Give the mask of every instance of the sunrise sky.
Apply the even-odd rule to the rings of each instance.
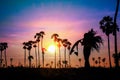
[[[83,34],[87,32],[92,28],[102,37],[104,41],[104,45],[100,47],[102,48],[98,54],[96,51],[93,51],[91,57],[90,55],[90,60],[93,56],[94,57],[98,58],[98,56],[107,58],[107,60],[108,60],[107,45],[107,37],[102,32],[99,27],[99,22],[104,16],[108,16],[114,17],[114,15],[116,4],[115,0],[0,0],[0,42],[6,42],[8,43],[7,56],[8,62],[11,57],[13,58],[13,64],[17,66],[19,62],[23,64],[24,52],[22,43],[31,40],[35,40],[34,35],[38,32],[43,31],[45,32],[44,41],[44,47],[47,48],[54,43],[53,42],[51,38],[51,34],[55,33],[59,34],[60,38],[64,39],[67,38],[72,44],[72,45],[79,39],[83,38]],[[79,65],[78,59],[82,57],[82,66],[84,66],[84,59],[82,49],[83,48],[80,44],[79,53],[79,57],[74,54],[71,55],[72,66],[74,66]],[[54,53],[51,53],[47,51],[45,53],[45,64],[54,61]],[[114,51],[114,39],[112,35],[110,35],[111,53],[111,58]],[[120,32],[118,32],[118,52],[120,52]],[[120,13],[118,13],[118,14],[117,22],[120,27]],[[31,54],[34,56],[34,49],[33,47]],[[61,53],[63,56],[63,47]],[[114,62],[112,57],[112,63]],[[35,60],[34,58],[33,62],[33,64]],[[92,66],[92,62],[91,60],[91,64]],[[107,66],[108,64],[108,62],[107,61]],[[114,64],[111,65],[114,66]]]

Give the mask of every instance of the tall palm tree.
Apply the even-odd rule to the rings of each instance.
[[[56,45],[57,39],[59,36],[59,35],[55,33],[50,37],[53,39],[54,39],[55,51],[55,60],[54,65],[55,63],[55,69],[56,67]]]
[[[40,67],[40,56],[39,45],[41,34],[39,33],[35,33],[37,34],[33,37],[37,39],[36,40],[38,44],[38,67]]]
[[[118,27],[116,21],[117,23],[117,17],[119,8],[120,0],[117,0],[116,11],[115,10],[114,21],[114,36],[115,44],[114,42],[115,46],[115,54],[117,55],[118,54],[117,51],[117,33]],[[118,68],[119,66],[118,56],[117,58],[116,56],[115,61],[115,67]]]
[[[26,44],[28,52],[29,52],[28,54],[29,66],[31,69],[31,59],[29,57],[32,55],[30,54],[32,47],[33,41],[28,41]]]
[[[6,52],[6,48],[8,48],[8,44],[5,42],[3,43],[4,51],[5,61],[5,65],[7,68],[7,59]]]
[[[40,31],[41,43],[41,45],[42,57],[43,69],[44,67],[44,53],[45,49],[43,47],[43,38],[45,34],[45,32],[44,31]]]
[[[64,61],[66,62],[67,61],[66,58],[66,52],[67,44],[68,40],[67,39],[63,39],[62,42],[62,43],[64,47]],[[67,65],[65,63],[65,69]]]
[[[23,42],[24,47],[23,45],[24,53],[24,67],[26,67],[26,51],[27,47],[26,46],[26,42]]]
[[[85,67],[88,68],[90,67],[89,60],[89,56],[90,58],[91,51],[95,49],[95,50],[99,51],[100,47],[100,46],[103,42],[102,43],[102,38],[100,36],[96,36],[96,32],[92,29],[91,30],[84,34],[84,38],[80,40],[79,40],[75,43],[71,49],[70,55],[74,50],[75,46],[78,46],[79,42],[83,45],[83,51],[85,62]]]
[[[112,67],[111,64],[110,49],[110,44],[109,35],[113,33],[113,22],[111,17],[110,16],[107,16],[103,17],[103,18],[100,22],[100,29],[102,29],[103,33],[105,33],[108,39],[108,51],[109,59],[109,63],[110,69]]]
[[[58,44],[59,54],[59,68],[61,68],[61,54],[60,50],[62,39],[58,38],[57,40]]]
[[[71,43],[72,42],[67,41],[67,48],[69,52],[68,56],[69,60],[69,65],[71,68],[71,64],[70,55]]]
[[[33,45],[34,43],[33,47],[35,48],[35,52],[36,64],[36,69],[37,67],[37,53],[36,46],[37,48],[36,44],[36,40],[35,42],[34,40]]]
[[[2,53],[4,49],[3,44],[4,43],[0,43],[0,49],[1,53],[0,58],[0,67],[2,67],[2,61],[3,61],[2,57]]]

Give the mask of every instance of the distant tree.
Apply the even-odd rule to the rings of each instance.
[[[44,48],[43,47],[43,40],[45,33],[44,31],[40,31],[41,39],[41,45],[42,57],[43,69],[44,67],[44,54],[46,49]]]
[[[29,54],[28,59],[30,63],[29,64],[30,69],[32,67],[31,63],[32,65],[32,59],[34,59],[32,55],[30,55]]]
[[[7,68],[7,61],[6,50],[8,47],[8,43],[4,42],[3,45],[4,51],[5,61],[5,65]]]
[[[98,57],[98,60],[99,66],[100,68],[101,58],[102,57]]]
[[[98,63],[98,62],[99,61],[95,60],[96,68]]]
[[[61,54],[60,50],[62,39],[58,38],[57,39],[59,52],[59,68],[61,68]]]
[[[59,35],[55,33],[50,37],[54,40],[55,50],[55,60],[54,65],[55,63],[55,69],[56,67],[56,43],[59,36]]]
[[[26,42],[23,42],[24,47],[23,45],[24,53],[24,67],[26,67],[26,51],[27,47],[26,46]]]
[[[4,51],[3,43],[0,43],[0,49],[1,53],[0,58],[0,67],[2,67],[2,61],[3,63],[2,55],[3,49]]]
[[[80,68],[81,66],[81,58],[78,59],[78,60],[80,64]]]
[[[69,65],[71,68],[71,63],[70,54],[71,46],[71,42],[67,41],[67,48],[69,52],[68,55],[69,61]]]
[[[37,67],[37,52],[36,47],[37,47],[36,43],[38,42],[34,41],[33,44],[34,49],[35,47],[35,52],[36,64],[36,69]]]
[[[103,58],[102,61],[105,69],[105,64],[106,58]]]
[[[92,56],[93,65],[94,67],[95,60],[94,56],[93,58]]]
[[[64,61],[68,61],[66,59],[66,52],[67,44],[68,40],[67,39],[63,39],[62,42],[62,43],[64,47]],[[67,64],[64,64],[65,66],[66,69]]]
[[[90,58],[91,51],[95,49],[95,50],[99,51],[100,47],[100,46],[103,42],[101,37],[100,36],[96,36],[96,32],[92,29],[91,30],[84,34],[84,38],[77,41],[73,46],[71,50],[70,55],[74,50],[75,46],[78,46],[79,42],[85,47],[83,47],[83,51],[85,62],[85,67],[88,68],[90,67],[89,60],[89,56]]]
[[[33,41],[29,41],[26,43],[27,51],[28,49],[28,54],[29,66],[31,69],[31,59],[30,59],[31,57],[30,56],[32,55],[30,54],[31,52]],[[30,58],[29,58],[29,57],[30,57]]]
[[[13,62],[13,58],[10,58],[10,63],[11,67],[13,67],[13,63],[11,62]]]
[[[36,40],[38,44],[38,67],[40,67],[40,53],[39,48],[40,46],[39,45],[41,34],[40,33],[36,33],[34,37]]]

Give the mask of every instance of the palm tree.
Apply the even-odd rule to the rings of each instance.
[[[29,66],[31,69],[31,59],[29,57],[32,55],[30,54],[32,47],[33,41],[29,41],[26,43],[27,49],[29,52],[28,54]]]
[[[70,55],[71,43],[72,42],[67,41],[67,48],[69,52],[68,56],[69,60],[69,65],[71,68],[71,64]]]
[[[28,58],[29,62],[30,62],[29,66],[31,69],[32,65],[31,67],[32,61],[31,63],[32,59],[34,59],[32,55],[29,55]]]
[[[64,61],[68,61],[66,59],[66,49],[68,40],[67,39],[63,39],[62,42],[62,43],[64,47]],[[66,65],[65,63],[65,67],[66,69]]]
[[[39,33],[35,33],[37,34],[33,37],[37,39],[36,40],[38,44],[38,67],[40,67],[40,56],[39,45],[41,34]]]
[[[105,33],[108,39],[108,49],[109,61],[110,69],[112,67],[111,64],[110,50],[110,44],[109,35],[113,33],[113,22],[111,17],[110,16],[107,16],[103,17],[103,18],[100,22],[100,29],[102,29],[103,33]]]
[[[54,33],[51,37],[53,40],[54,38],[55,50],[55,60],[54,65],[55,63],[55,69],[56,67],[56,46],[57,38],[60,36],[58,34]]]
[[[10,62],[11,68],[13,66],[12,61],[13,63],[13,58],[10,58]]]
[[[117,18],[119,7],[120,0],[117,0],[116,11],[115,10],[114,21],[114,36],[115,44],[114,42],[115,46],[115,54],[117,55],[118,54],[117,51],[117,33],[118,27],[116,21],[117,23]],[[118,68],[119,66],[118,56],[117,58],[116,56],[115,61],[115,67]]]
[[[88,68],[90,67],[89,60],[90,55],[92,50],[94,50],[94,49],[99,52],[100,46],[103,42],[102,43],[102,38],[100,36],[96,36],[96,32],[92,29],[91,30],[84,34],[84,38],[80,40],[79,40],[75,43],[71,49],[70,55],[74,50],[74,47],[77,46],[78,46],[79,42],[83,45],[83,51],[85,62],[85,67]]]
[[[95,60],[96,68],[98,63],[98,62],[99,61]]]
[[[96,58],[92,57],[93,63],[93,67],[94,65],[95,59]]]
[[[78,59],[78,60],[80,64],[80,68],[81,66],[81,58]]]
[[[105,64],[106,58],[103,58],[102,61],[104,65],[104,69],[105,68]]]
[[[5,65],[7,68],[7,59],[6,52],[6,48],[8,48],[8,44],[5,42],[3,43],[4,51],[5,61]]]
[[[102,57],[98,57],[98,60],[99,66],[100,68],[101,58]]]
[[[3,61],[2,57],[2,53],[4,49],[3,43],[0,43],[0,49],[1,53],[0,58],[0,67],[2,67],[2,63]]]
[[[41,41],[41,45],[42,57],[43,69],[44,67],[44,54],[45,48],[43,48],[43,38],[45,34],[45,32],[43,31],[40,32]]]
[[[62,39],[58,38],[57,40],[58,44],[59,54],[59,68],[61,68],[61,54],[60,50]]]
[[[26,42],[23,42],[24,47],[23,45],[24,53],[24,68],[26,65],[26,51],[27,47],[26,46]]]
[[[36,44],[36,41],[34,41],[34,43],[33,47],[35,48],[35,52],[36,64],[36,69],[37,67],[37,53],[36,46],[37,48]]]

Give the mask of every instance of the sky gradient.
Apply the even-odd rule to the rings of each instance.
[[[104,39],[104,44],[101,48],[100,52],[98,53],[95,51],[92,52],[91,58],[96,56],[96,59],[98,56],[108,58],[107,49],[107,37],[102,32],[99,27],[99,22],[104,16],[108,16],[114,17],[115,10],[116,4],[115,0],[104,0],[104,3],[103,0],[1,0],[0,3],[0,42],[8,42],[7,57],[9,61],[10,56],[14,58],[13,63],[14,65],[18,65],[20,61],[23,65],[24,52],[22,43],[30,40],[34,40],[34,35],[38,32],[43,31],[45,32],[44,41],[44,47],[46,48],[54,42],[51,39],[51,35],[54,33],[58,33],[61,39],[67,38],[72,44],[79,39],[83,38],[84,33],[85,33],[92,28]],[[78,46],[80,47],[79,52],[79,57],[73,54],[71,56],[72,62],[72,66],[80,65],[79,64],[77,59],[82,58],[82,66],[84,61],[83,58],[82,46]],[[50,63],[50,59],[52,62],[54,59],[54,54],[50,54],[49,52],[46,52],[45,57],[45,63]],[[112,35],[110,35],[111,53],[111,57],[114,52],[114,39]],[[120,36],[120,32],[118,32],[118,52],[120,52]],[[118,25],[120,25],[120,13],[119,11],[117,21]],[[34,49],[32,49],[32,53],[34,56]],[[113,63],[113,58],[112,61]]]

